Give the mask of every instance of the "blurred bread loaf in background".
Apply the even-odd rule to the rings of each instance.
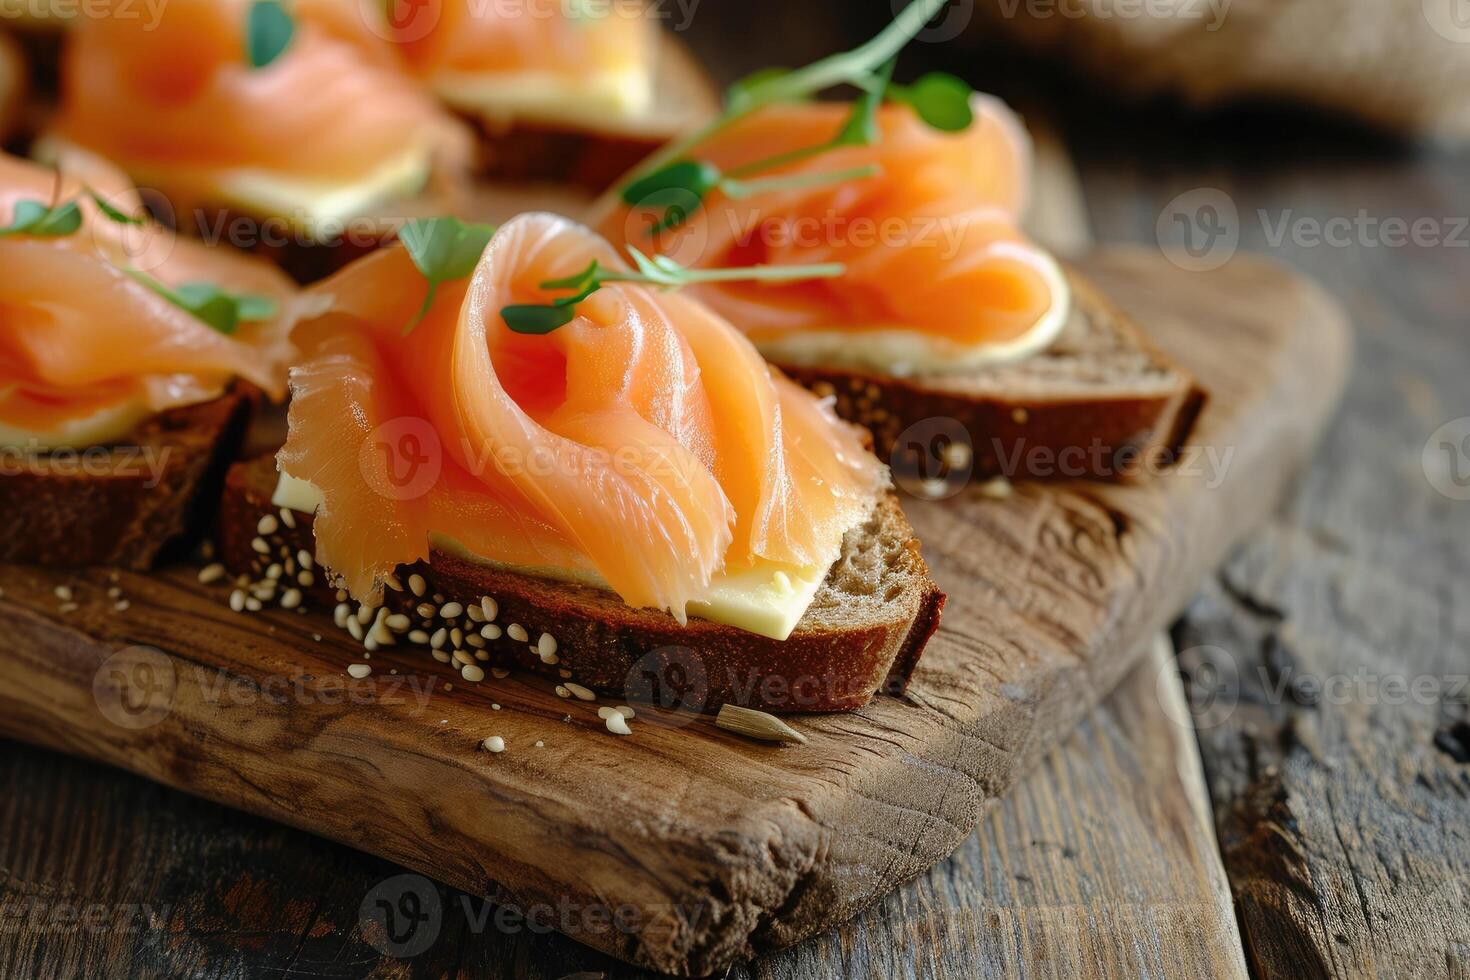
[[[1067,63],[1121,93],[1135,97],[1171,95],[1200,108],[1237,101],[1294,102],[1353,116],[1394,133],[1449,142],[1470,141],[1470,0],[961,0],[974,4],[974,31]]]

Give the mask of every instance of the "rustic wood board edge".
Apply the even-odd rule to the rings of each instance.
[[[381,701],[322,704],[322,690],[357,653],[335,637],[311,641],[316,616],[240,619],[184,572],[122,579],[133,609],[116,614],[102,601],[106,572],[81,574],[89,600],[69,616],[56,613],[52,586],[79,577],[7,569],[2,608],[12,636],[2,669],[18,681],[0,690],[0,731],[92,758],[367,849],[476,893],[494,893],[501,882],[522,902],[558,901],[655,911],[634,930],[584,930],[574,938],[636,963],[673,972],[706,973],[838,923],[955,849],[983,812],[1131,667],[1130,651],[1167,620],[1232,543],[1264,517],[1304,457],[1338,395],[1347,357],[1341,319],[1329,302],[1281,271],[1244,259],[1222,274],[1183,276],[1154,256],[1124,252],[1084,263],[1123,304],[1141,312],[1160,343],[1194,365],[1218,399],[1198,438],[1235,446],[1234,477],[1208,490],[1203,475],[1177,471],[1137,486],[1024,488],[1004,502],[974,494],[912,508],[938,576],[967,584],[906,699],[880,698],[858,713],[804,720],[813,742],[798,753],[753,746],[713,729],[644,714],[637,738],[614,742],[586,717],[533,681],[513,679],[492,695],[508,709],[493,717],[519,750],[487,762],[473,747],[487,730],[489,692],[433,689],[416,713]],[[175,679],[168,716],[142,729],[102,721],[98,700],[117,696],[115,675],[98,669],[124,645],[167,648]],[[259,697],[247,705],[211,701],[210,677],[258,688],[261,677],[303,681],[311,707]],[[1214,314],[1239,335],[1210,339],[1196,324]],[[414,672],[423,661],[395,653],[376,662]],[[524,749],[538,731],[556,732],[545,753]]]

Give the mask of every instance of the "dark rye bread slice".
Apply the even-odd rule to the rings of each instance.
[[[478,652],[466,643],[463,651],[481,666],[529,669],[616,697],[712,711],[727,702],[773,712],[826,712],[858,709],[876,692],[901,693],[938,622],[945,597],[930,579],[913,532],[892,493],[878,504],[865,524],[848,532],[841,556],[790,639],[779,641],[695,617],[683,626],[665,612],[630,608],[609,591],[488,567],[436,551],[429,562],[399,569],[400,590],[385,590],[384,607],[409,618],[413,628],[431,635],[440,628],[478,635],[484,624],[463,613],[446,620],[440,611],[446,603],[478,606],[487,595],[499,606],[494,623],[504,631]],[[260,580],[269,565],[315,549],[310,516],[296,512],[285,522],[271,500],[278,479],[272,457],[234,465],[228,474],[220,520],[220,558],[232,572]],[[330,610],[338,602],[326,575],[316,575],[307,597]],[[549,661],[536,652],[543,633],[555,639],[555,654]],[[414,574],[427,582],[422,597],[411,591]],[[432,605],[434,616],[422,616],[418,606]],[[395,636],[398,644],[410,642],[404,629]]]
[[[108,446],[34,453],[13,446],[0,451],[0,509],[9,530],[0,542],[0,561],[52,565],[106,565],[145,570],[198,535],[211,516],[227,466],[234,459],[259,393],[246,385],[241,385],[214,401],[168,411],[145,421],[130,438]]]
[[[933,474],[937,439],[960,441],[967,437],[975,478],[1125,480],[1169,463],[1188,436],[1207,398],[1190,374],[1159,352],[1133,323],[1074,270],[1066,270],[1073,295],[1072,315],[1051,347],[1021,362],[960,373],[898,377],[843,369],[780,364],[783,371],[821,396],[834,396],[837,413],[873,431],[876,451],[899,471]],[[949,464],[962,468],[966,460],[947,451]]]

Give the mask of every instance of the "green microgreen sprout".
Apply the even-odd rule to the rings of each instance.
[[[561,279],[548,280],[539,284],[542,290],[573,290],[571,294],[546,304],[514,304],[502,308],[501,315],[508,328],[516,333],[540,335],[549,333],[571,322],[576,315],[576,307],[607,283],[635,283],[671,290],[699,283],[746,281],[777,283],[842,276],[846,267],[837,263],[802,266],[776,266],[762,265],[730,269],[690,269],[665,256],[648,256],[629,246],[628,251],[636,267],[635,271],[607,268],[595,259],[577,274]]]
[[[453,217],[439,217],[408,221],[397,234],[413,263],[428,281],[428,289],[421,307],[415,317],[404,329],[405,336],[414,329],[432,307],[441,284],[467,277],[472,273],[495,230],[495,226],[467,223]]]
[[[193,282],[171,287],[142,271],[130,268],[125,270],[130,276],[175,306],[190,314],[225,336],[234,334],[241,323],[268,320],[277,315],[278,305],[272,298],[251,294],[233,294],[212,283]]]
[[[268,66],[278,58],[290,44],[295,32],[295,22],[280,0],[253,0],[247,12],[245,42],[248,65],[257,69]]]

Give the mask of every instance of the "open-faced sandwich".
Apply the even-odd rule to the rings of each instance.
[[[297,0],[289,5],[253,0],[170,0],[154,23],[142,17],[88,17],[71,26],[64,51],[59,110],[35,153],[45,160],[67,146],[80,147],[116,162],[142,187],[163,196],[170,221],[183,232],[211,241],[269,253],[300,280],[314,279],[387,239],[406,216],[444,211],[468,152],[468,135],[403,68],[385,26],[373,22],[375,6],[344,0]]]
[[[322,307],[296,329],[302,360],[291,374],[290,437],[277,457],[232,470],[222,520],[222,555],[235,569],[279,579],[282,567],[312,568],[314,584],[339,589],[338,621],[369,646],[418,642],[477,681],[488,667],[518,664],[554,673],[583,688],[623,691],[631,677],[676,663],[699,672],[700,701],[780,710],[839,710],[859,706],[888,681],[901,689],[937,622],[943,597],[931,581],[883,465],[867,452],[861,431],[837,419],[823,402],[769,368],[742,334],[690,296],[656,289],[699,278],[670,264],[629,266],[604,239],[564,218],[530,213],[494,232],[447,220],[411,224],[398,245],[365,257],[309,291]]]
[[[409,7],[388,21],[406,64],[445,103],[461,115],[480,134],[474,169],[478,176],[496,181],[557,180],[599,192],[668,140],[713,116],[717,108],[707,82],[682,49],[660,29],[654,5],[637,2],[570,3],[557,0],[529,0],[519,3],[489,3],[476,0],[432,0]]]
[[[253,401],[263,393],[283,398],[295,293],[290,280],[267,262],[175,237],[141,217],[141,205],[123,177],[91,160],[68,157],[59,172],[0,154],[0,506],[9,529],[0,547],[0,560],[146,567],[175,539],[193,527],[202,507],[212,507],[222,472],[240,439]]]
[[[842,276],[789,282],[762,280],[706,283],[692,288],[700,299],[742,330],[772,362],[819,393],[835,395],[839,413],[872,429],[884,455],[912,425],[952,418],[968,433],[975,472],[986,476],[1126,476],[1127,460],[1153,449],[1165,454],[1185,436],[1202,398],[1188,374],[1165,359],[1106,301],[1019,230],[1030,168],[1028,139],[1018,119],[999,101],[973,93],[955,77],[934,73],[905,86],[891,82],[895,53],[931,2],[909,6],[885,33],[865,47],[795,72],[758,75],[730,91],[725,115],[688,138],[680,139],[623,181],[595,219],[610,240],[666,256],[694,269],[843,263]],[[845,82],[863,93],[852,103],[810,101],[818,91]]]

